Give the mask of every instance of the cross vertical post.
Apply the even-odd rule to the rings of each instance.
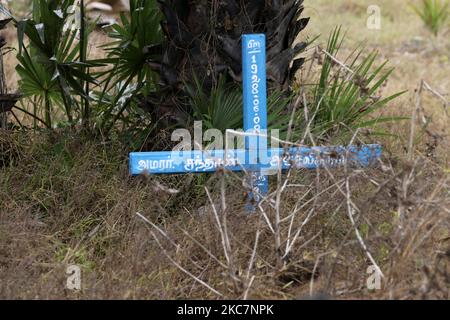
[[[244,132],[256,135],[254,136],[245,136],[245,148],[248,152],[248,160],[250,164],[255,165],[250,174],[250,184],[253,189],[248,198],[247,210],[254,211],[254,205],[260,201],[261,196],[268,193],[268,177],[261,172],[260,161],[262,156],[267,154],[268,133],[267,126],[267,94],[266,71],[266,40],[264,34],[247,34],[242,36],[242,64],[243,94]]]

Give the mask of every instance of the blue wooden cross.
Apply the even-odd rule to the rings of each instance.
[[[253,204],[258,203],[269,191],[268,177],[263,173],[278,170],[281,164],[281,170],[307,168],[305,169],[330,168],[346,165],[353,166],[368,166],[376,162],[380,158],[382,150],[380,145],[376,145],[317,147],[296,147],[286,150],[282,148],[268,148],[267,119],[266,59],[265,34],[242,35],[243,93],[244,131],[249,134],[245,139],[245,149],[215,150],[170,151],[156,152],[142,152],[130,153],[129,169],[132,175],[149,174],[174,174],[214,172],[222,168],[233,171],[245,171],[250,173],[252,190],[249,197]]]

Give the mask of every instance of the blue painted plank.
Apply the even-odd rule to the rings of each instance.
[[[131,175],[148,174],[205,173],[214,172],[221,168],[233,171],[242,171],[277,170],[279,161],[282,161],[282,169],[286,170],[292,167],[299,169],[312,169],[328,167],[332,168],[347,165],[354,167],[365,167],[375,164],[381,156],[382,150],[381,145],[373,145],[325,147],[302,148],[290,148],[286,155],[283,148],[268,149],[268,163],[256,164],[248,158],[249,152],[245,150],[228,150],[225,155],[225,150],[216,150],[210,153],[206,151],[178,151],[156,152],[144,152],[130,153],[130,171]]]
[[[261,130],[267,130],[267,96],[266,73],[266,47],[264,34],[242,35],[242,63],[243,71],[242,75],[243,79],[244,125],[244,132],[250,130],[254,132],[261,132]],[[246,145],[247,148],[257,148],[258,144]],[[268,138],[260,137],[257,139],[262,139],[267,141]],[[268,145],[263,142],[258,145]]]
[[[267,95],[266,72],[266,40],[264,34],[248,34],[242,36],[242,66],[243,70],[242,74],[243,82],[243,97],[244,131],[248,133],[261,133],[263,137],[259,136],[245,137],[247,150],[256,150],[255,155],[257,157],[267,151]],[[251,175],[252,183],[256,195],[254,201],[259,202],[259,195],[263,195],[267,194],[269,188],[268,183],[268,178],[259,172],[253,172]],[[250,201],[254,195],[250,195]],[[254,159],[259,163],[259,159]]]

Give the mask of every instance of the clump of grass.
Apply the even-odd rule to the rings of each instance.
[[[420,6],[412,6],[413,9],[420,17],[426,26],[432,31],[435,36],[437,36],[440,30],[445,24],[448,18],[449,14],[449,0],[422,0]]]
[[[0,169],[7,166],[16,164],[20,159],[23,143],[24,138],[23,137],[24,135],[20,133],[18,134],[14,132],[8,130],[0,129]]]
[[[338,128],[345,127],[354,129],[361,128],[375,129],[381,123],[405,119],[400,117],[374,117],[375,111],[388,107],[390,102],[406,92],[402,91],[389,96],[384,97],[379,93],[392,74],[394,68],[387,68],[388,61],[378,64],[379,53],[375,51],[366,53],[363,47],[358,46],[344,61],[337,60],[346,35],[341,32],[341,27],[336,27],[329,37],[326,50],[322,49],[320,53],[323,57],[323,61],[318,82],[314,87],[312,95],[313,106],[311,112],[313,116],[311,130],[320,137],[335,135]]]

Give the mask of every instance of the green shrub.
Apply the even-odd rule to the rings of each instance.
[[[130,14],[121,13],[121,23],[113,25],[108,35],[113,41],[104,47],[107,53],[107,58],[94,61],[97,63],[106,64],[110,67],[105,71],[97,74],[97,78],[103,78],[102,91],[96,94],[102,128],[104,128],[106,133],[110,131],[119,119],[127,122],[127,117],[123,115],[127,111],[134,113],[135,100],[139,94],[145,96],[156,90],[158,79],[158,74],[151,70],[148,64],[149,59],[161,55],[162,49],[161,45],[163,34],[160,26],[161,14],[156,0],[130,0]]]
[[[318,83],[314,86],[312,102],[309,112],[312,119],[311,130],[319,137],[330,136],[338,129],[343,127],[355,129],[365,127],[373,127],[380,122],[399,120],[404,118],[382,117],[367,118],[377,110],[386,106],[391,101],[406,92],[400,92],[387,97],[382,97],[377,94],[379,90],[392,73],[393,69],[386,69],[387,61],[377,65],[376,62],[378,55],[377,51],[364,55],[364,48],[356,48],[343,63],[336,59],[338,55],[345,36],[341,34],[341,27],[335,29],[329,37]]]
[[[77,39],[78,30],[66,27],[74,16],[71,10],[75,4],[74,0],[57,1],[53,0],[33,0],[33,15],[31,19],[16,19],[2,7],[2,12],[12,17],[16,26],[19,45],[19,49],[17,57],[19,64],[16,69],[20,76],[20,89],[25,98],[33,105],[33,117],[49,128],[54,127],[54,118],[61,113],[60,108],[65,118],[58,117],[59,122],[66,121],[73,125],[82,115],[81,105],[75,97],[80,96],[87,99],[86,93],[83,87],[84,83],[95,83],[95,79],[85,72],[87,64],[80,61],[83,44]],[[85,39],[87,34],[83,34],[80,38]],[[90,30],[83,29],[86,33]]]

